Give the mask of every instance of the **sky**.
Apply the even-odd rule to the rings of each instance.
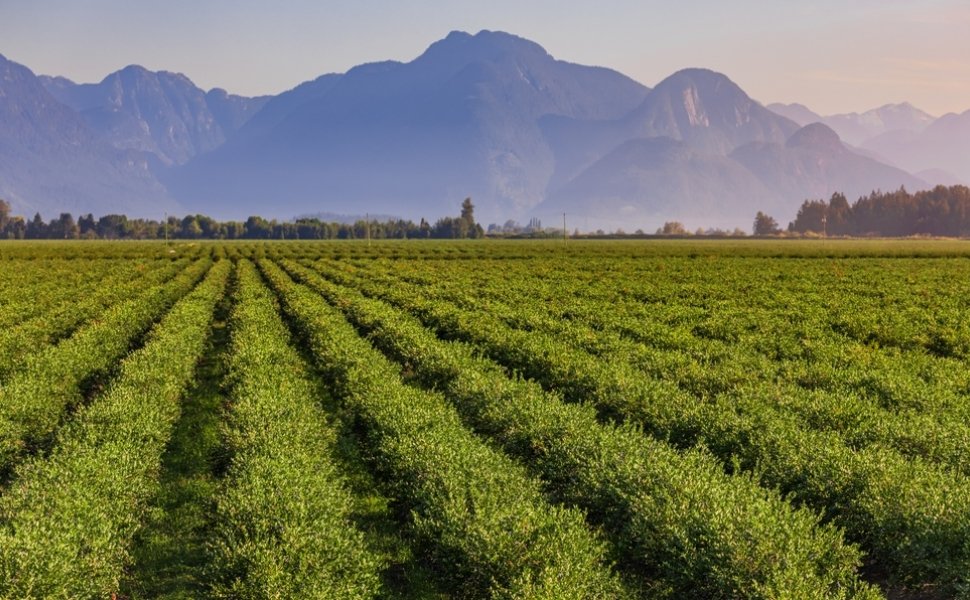
[[[650,87],[681,68],[704,67],[723,72],[760,102],[801,102],[822,115],[867,110],[884,104],[908,101],[934,115],[970,110],[970,0],[812,0],[687,0],[660,2],[645,0],[487,0],[359,0],[340,2],[321,0],[171,0],[151,2],[132,0],[0,0],[0,53],[40,74],[63,75],[77,82],[93,82],[129,64],[183,73],[204,89],[220,87],[241,95],[276,94],[325,73],[345,71],[356,64],[381,60],[411,60],[450,31],[502,30],[533,40],[558,59],[613,68]]]

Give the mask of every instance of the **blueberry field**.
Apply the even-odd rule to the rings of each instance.
[[[935,241],[487,241],[454,242],[0,242],[0,598],[388,598],[488,598],[917,599],[970,598],[970,243]]]

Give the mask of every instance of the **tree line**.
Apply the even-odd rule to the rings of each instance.
[[[890,192],[873,192],[850,205],[844,194],[835,192],[829,200],[806,200],[801,206],[794,221],[787,226],[790,233],[839,236],[903,237],[921,235],[945,237],[970,237],[970,187],[958,185],[949,187],[937,186],[930,190],[910,193],[904,188]],[[783,233],[775,219],[759,211],[754,220],[754,235],[770,235]]]
[[[180,217],[170,216],[162,221],[147,219],[129,219],[126,215],[112,214],[96,218],[91,214],[83,215],[75,219],[71,213],[64,213],[46,222],[38,212],[29,221],[20,216],[12,216],[10,204],[0,198],[0,239],[418,239],[459,239],[482,238],[485,230],[475,221],[473,202],[467,197],[461,205],[461,214],[457,217],[443,217],[432,224],[422,218],[419,223],[403,219],[383,221],[360,219],[353,223],[341,223],[312,218],[301,218],[291,222],[284,222],[252,216],[245,221],[221,221],[199,214]]]

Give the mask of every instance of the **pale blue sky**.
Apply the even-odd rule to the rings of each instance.
[[[80,82],[96,81],[127,64],[183,72],[203,88],[220,87],[239,94],[277,93],[327,72],[341,72],[358,63],[387,59],[410,60],[452,30],[500,29],[534,40],[559,59],[614,68],[649,86],[678,69],[697,66],[721,70],[762,103],[800,101],[822,114],[863,110],[887,103],[907,100],[934,114],[970,109],[970,0],[823,0],[807,3],[784,0],[685,0],[667,2],[599,0],[595,3],[543,0],[480,0],[474,3],[437,0],[361,0],[342,2],[303,0],[173,0],[150,2],[135,0],[0,0],[0,53],[40,73],[63,75]]]

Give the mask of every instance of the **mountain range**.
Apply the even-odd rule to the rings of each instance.
[[[491,222],[568,214],[577,228],[655,227],[664,220],[679,220],[691,226],[746,226],[758,209],[790,219],[802,201],[844,191],[851,199],[876,189],[917,188],[970,181],[970,112],[936,119],[907,104],[890,105],[861,114],[821,116],[800,105],[761,105],[723,74],[703,69],[684,69],[649,88],[615,71],[558,61],[537,44],[506,33],[485,31],[473,35],[455,31],[410,62],[367,63],[340,74],[326,74],[273,97],[249,98],[197,87],[184,75],[129,66],[93,84],[78,84],[62,77],[39,76],[0,55],[0,193],[20,214],[121,213],[159,218],[163,213],[201,212],[222,219],[243,219],[252,214],[285,219],[311,213],[360,214],[365,212],[432,218],[455,213],[463,197],[473,197],[479,221]]]
[[[769,104],[767,108],[802,125],[817,122],[826,124],[839,134],[841,138],[872,158],[900,167],[931,183],[947,185],[970,185],[970,111],[959,114],[949,114],[936,118],[905,102],[900,104],[890,104],[864,112],[822,116],[799,104]]]

